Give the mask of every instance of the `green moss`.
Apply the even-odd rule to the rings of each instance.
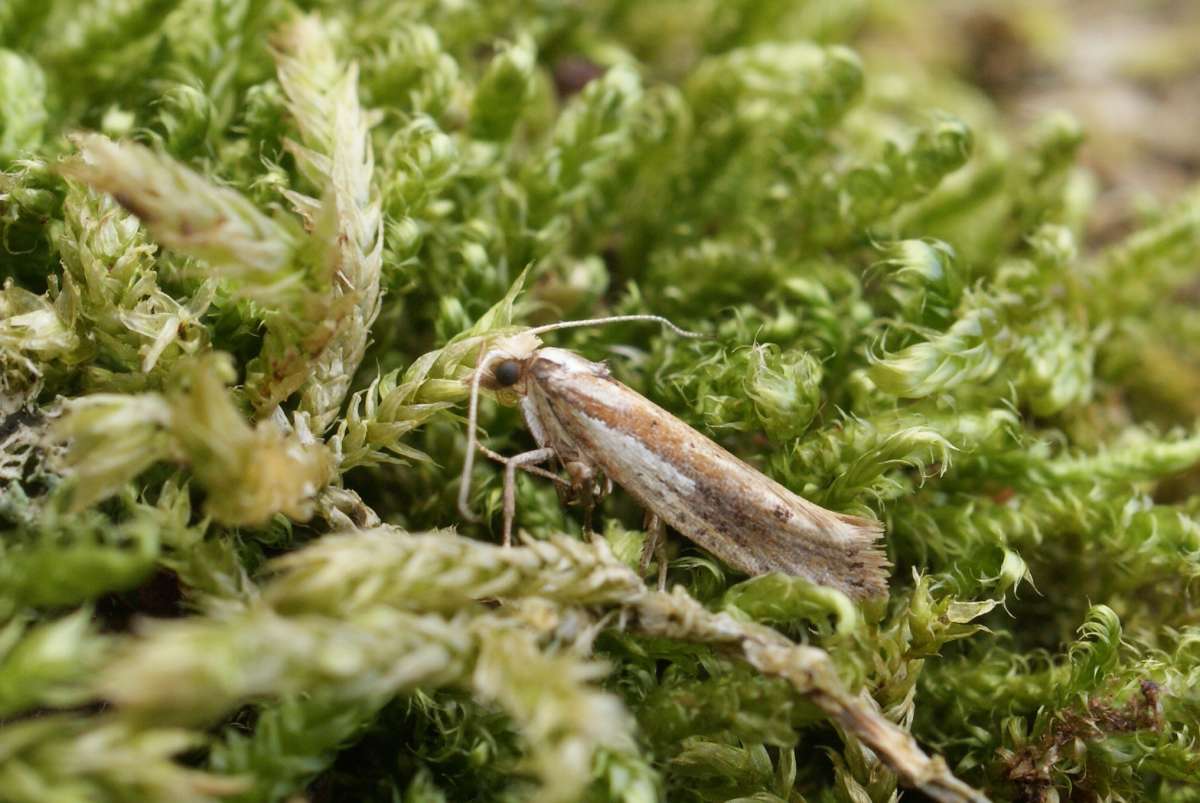
[[[918,11],[865,2],[338,3],[265,0],[11,0],[0,8],[0,801],[40,801],[525,800],[888,801],[901,786],[966,801],[969,784],[994,799],[1188,800],[1200,767],[1196,580],[1200,572],[1200,357],[1193,281],[1200,254],[1197,194],[1188,192],[1118,239],[1094,239],[1080,124],[1057,113],[1014,135],[997,107],[909,52],[901,65],[872,45]],[[604,504],[598,542],[581,538],[581,517],[539,476],[518,482],[520,547],[494,547],[501,505],[497,467],[478,461],[472,483],[485,524],[465,523],[455,507],[468,378],[487,341],[549,320],[654,313],[709,336],[697,341],[630,324],[552,334],[788,487],[831,509],[883,519],[892,571],[890,599],[859,605],[837,592],[781,575],[746,579],[679,537],[669,543],[671,595],[654,593],[637,574],[642,514],[620,490]],[[532,443],[513,410],[484,401],[480,420],[491,448],[516,453]],[[942,755],[956,780],[916,746]]]

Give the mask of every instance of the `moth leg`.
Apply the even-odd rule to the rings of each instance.
[[[564,489],[570,489],[570,482],[551,471],[532,464],[523,464],[518,467],[527,472],[550,480],[556,483],[560,490],[560,495]],[[479,449],[485,456],[494,461],[506,465],[512,459],[481,445]]]
[[[601,536],[593,530],[593,521],[594,513],[600,501],[611,493],[613,486],[611,478],[605,474],[597,478],[590,479],[585,491],[582,495],[582,503],[584,507],[584,535],[590,540],[596,540]]]
[[[644,526],[646,534],[639,563],[639,573],[644,575],[648,569],[652,554],[658,558],[658,591],[665,591],[667,566],[666,556],[665,525],[657,514],[647,511]]]
[[[568,461],[563,466],[570,478],[570,483],[574,492],[581,498],[594,496],[593,485],[595,473],[591,466],[581,461]]]
[[[596,484],[596,472],[592,466],[582,461],[572,461],[565,464],[564,468],[571,478],[571,484],[574,495],[583,509],[583,529],[585,538],[592,540],[594,536],[593,527],[593,515],[597,499]]]
[[[594,537],[593,524],[593,519],[594,505],[589,497],[586,503],[583,512],[583,532],[584,536],[588,541],[592,541]]]
[[[665,537],[660,536],[656,548],[656,556],[658,564],[657,590],[660,592],[666,592],[668,564],[667,542]]]
[[[542,448],[519,454],[503,460],[505,467],[503,498],[503,518],[502,545],[508,548],[511,544],[512,527],[515,516],[515,496],[516,472],[520,467],[529,470],[536,464],[547,461],[555,455],[554,449]]]

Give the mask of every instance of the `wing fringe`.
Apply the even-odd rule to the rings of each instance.
[[[886,596],[888,592],[888,579],[891,566],[883,547],[884,525],[878,520],[846,514],[835,514],[839,520],[853,529],[853,551],[847,555],[845,578],[851,596],[861,599]]]

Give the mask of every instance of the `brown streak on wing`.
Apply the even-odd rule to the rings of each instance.
[[[530,369],[561,428],[571,435],[576,447],[644,505],[681,533],[738,569],[754,575],[777,571],[800,576],[858,598],[886,595],[888,563],[878,544],[883,528],[879,522],[829,511],[805,500],[736,457],[677,418],[620,383],[598,372],[582,373],[535,357]],[[662,475],[673,470],[679,474],[668,483]]]

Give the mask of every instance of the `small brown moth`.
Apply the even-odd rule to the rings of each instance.
[[[505,465],[503,543],[509,545],[515,510],[515,472],[520,469],[552,479],[588,510],[617,483],[646,509],[649,533],[642,557],[643,571],[654,551],[659,551],[659,585],[665,584],[665,562],[661,554],[664,522],[735,568],[753,575],[780,572],[803,577],[860,599],[886,594],[888,563],[878,545],[883,525],[873,520],[832,512],[804,499],[736,457],[671,414],[613,378],[607,367],[564,349],[544,347],[538,335],[561,328],[631,321],[656,321],[685,336],[693,336],[658,316],[632,315],[546,325],[500,339],[483,352],[471,380],[468,447],[460,485],[459,509],[467,520],[478,521],[468,507],[469,483],[475,453],[479,388],[495,391],[503,402],[516,402],[539,448],[507,458],[480,446],[485,455]],[[565,470],[568,480],[537,466],[553,460]]]

